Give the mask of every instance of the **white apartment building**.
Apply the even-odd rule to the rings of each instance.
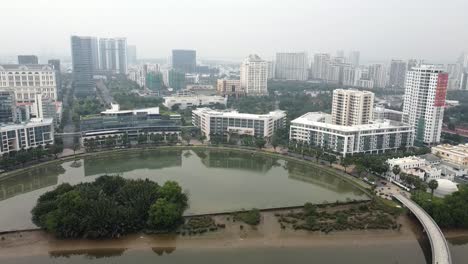
[[[0,145],[0,155],[14,151],[18,151],[22,149],[27,149],[41,146],[43,147],[54,144],[54,128],[53,119],[49,118],[33,118],[28,122],[16,124],[0,125],[1,144]]]
[[[372,119],[374,99],[374,93],[367,91],[362,91],[351,89],[336,89],[333,91],[332,110],[332,123],[338,125],[348,126],[365,124],[369,123]]]
[[[308,78],[308,56],[306,52],[292,52],[288,53],[276,53],[276,68],[275,79],[290,80],[306,81]]]
[[[268,64],[265,60],[261,59],[258,55],[254,54],[255,55],[249,55],[242,63],[240,69],[240,74],[241,88],[245,91],[247,95],[268,95],[267,83],[268,75]]]
[[[164,101],[163,105],[170,109],[175,105],[179,105],[179,109],[185,109],[188,107],[211,106],[210,105],[220,104],[226,106],[227,104],[227,97],[217,96],[194,95],[180,95],[174,96],[164,97]]]
[[[447,88],[448,78],[448,74],[438,67],[433,65],[423,65],[418,67],[414,67],[407,72],[405,87],[403,114],[403,122],[410,124],[415,128],[415,141],[419,143],[430,144],[434,144],[440,142]]]
[[[9,88],[13,90],[15,94],[16,102],[21,103],[34,103],[37,93],[40,93],[44,97],[50,98],[55,101],[57,100],[57,87],[55,71],[51,65],[15,65],[12,64],[8,65],[0,65],[0,88]]]
[[[217,134],[224,135],[232,133],[242,135],[249,135],[251,136],[268,138],[272,137],[277,128],[284,128],[286,124],[286,112],[279,110],[262,115],[241,113],[231,110],[220,111],[207,108],[199,108],[192,111],[192,124],[200,129],[209,141],[211,134]]]
[[[387,151],[411,147],[413,144],[413,127],[402,123],[389,120],[374,121],[368,124],[348,126],[338,125],[332,123],[332,115],[320,112],[310,112],[298,118],[291,121],[290,132],[290,140],[340,153],[342,156],[351,155],[357,153],[367,153],[374,154],[383,153]]]

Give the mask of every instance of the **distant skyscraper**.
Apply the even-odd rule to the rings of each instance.
[[[308,58],[307,53],[303,52],[299,52],[295,53],[276,53],[276,71],[275,78],[277,79],[306,81],[308,78]]]
[[[374,97],[374,93],[367,91],[362,91],[351,89],[348,90],[344,89],[336,89],[333,91],[332,112],[332,123],[337,125],[352,126],[357,125],[368,124],[370,120],[372,120]]]
[[[0,88],[0,124],[5,123],[10,123],[15,121],[16,119],[16,114],[15,107],[16,105],[14,92],[10,89],[4,89]]]
[[[25,64],[23,65],[30,64],[38,64],[38,57],[35,55],[18,55],[18,64]]]
[[[359,66],[360,58],[360,52],[358,51],[352,51],[349,53],[348,62],[349,63],[354,66]]]
[[[194,50],[172,50],[172,67],[176,70],[180,71],[184,73],[191,73],[195,72],[196,68],[196,51]]]
[[[459,90],[468,90],[468,73],[466,72],[464,72],[461,77],[460,86]]]
[[[330,62],[330,54],[321,53],[319,54],[315,54],[314,56],[313,73],[313,77],[316,79],[326,80],[328,77],[328,70]]]
[[[337,50],[336,55],[336,57],[343,58],[345,58],[345,54],[344,50]]]
[[[262,59],[257,55],[250,55],[241,63],[240,74],[241,86],[247,95],[268,95],[267,82],[267,76],[268,66],[266,61]]]
[[[368,76],[369,74],[369,79],[373,81],[374,83],[374,87],[377,88],[384,88],[386,83],[386,72],[385,68],[383,64],[373,64],[369,66],[369,71]]]
[[[446,70],[446,71],[449,75],[448,88],[450,90],[456,90],[460,88],[460,83],[463,71],[463,65],[459,63],[454,63],[456,64],[448,64]]]
[[[268,79],[275,79],[276,68],[276,64],[275,61],[267,61],[268,67]]]
[[[108,73],[119,74],[127,74],[127,45],[126,38],[99,38],[100,62],[100,70]]]
[[[127,60],[128,64],[137,64],[137,50],[135,45],[128,45],[127,48]]]
[[[443,119],[446,96],[448,80],[448,74],[438,67],[433,65],[422,65],[407,72],[405,87],[403,114],[403,122],[413,125],[415,129],[415,142],[429,144],[439,143],[440,139]]]
[[[55,77],[57,86],[57,90],[60,91],[61,91],[62,87],[61,76],[61,71],[60,60],[56,59],[50,59],[52,60],[48,60],[48,64],[52,66],[55,72]]]
[[[356,78],[361,78],[356,76],[357,70],[356,72],[356,68],[349,64],[345,64],[344,66],[343,64],[342,73],[341,84],[345,86],[355,86],[356,80]]]
[[[418,60],[414,59],[409,59],[407,65],[407,71],[409,71],[413,69],[415,67],[419,67],[420,63]]]
[[[95,83],[93,79],[93,75],[97,69],[98,64],[97,49],[97,39],[94,37],[88,37],[72,36],[71,40],[73,75],[73,83],[75,94],[80,97],[91,96],[95,94]]]
[[[326,79],[328,83],[339,84],[340,84],[340,80],[342,76],[342,63],[339,63],[333,62],[328,65],[327,75]]]
[[[404,88],[404,84],[406,75],[406,62],[405,62],[401,60],[392,60],[391,63],[389,81],[389,86],[393,88]]]

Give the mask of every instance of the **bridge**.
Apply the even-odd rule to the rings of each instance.
[[[424,228],[429,238],[431,246],[432,254],[432,264],[450,264],[452,263],[450,251],[446,240],[442,232],[436,223],[421,207],[411,200],[400,194],[393,194],[393,197],[400,202],[412,212],[417,218],[420,222]]]

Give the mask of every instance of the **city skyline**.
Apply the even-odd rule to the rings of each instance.
[[[400,6],[386,1],[328,1],[324,3],[297,0],[287,5],[289,17],[284,13],[285,3],[227,1],[220,4],[210,0],[193,2],[185,1],[174,3],[154,3],[142,0],[136,1],[131,8],[124,8],[125,1],[112,1],[112,12],[108,12],[109,1],[94,2],[85,0],[77,4],[63,1],[53,1],[52,5],[41,1],[23,1],[19,3],[7,3],[2,14],[6,23],[4,30],[10,41],[0,43],[0,50],[9,51],[0,55],[29,54],[46,54],[69,57],[69,39],[71,35],[110,37],[119,36],[126,37],[129,43],[137,46],[141,58],[168,58],[172,49],[194,49],[203,58],[240,60],[249,54],[255,53],[268,60],[275,57],[276,52],[306,51],[310,54],[324,52],[335,54],[337,50],[360,50],[363,63],[396,59],[420,58],[432,63],[444,63],[455,60],[461,52],[468,51],[468,23],[462,16],[468,5],[467,1],[451,0],[443,2],[415,0]],[[47,30],[37,30],[31,23],[47,24]],[[13,21],[28,21],[31,16],[36,17],[33,21],[19,24]],[[25,40],[26,36],[35,39],[33,43]],[[88,3],[96,8],[84,10]],[[227,32],[221,39],[218,32]],[[19,29],[25,34],[13,34]],[[426,33],[427,28],[431,28],[431,34]],[[444,37],[434,39],[435,35]],[[87,12],[75,12],[80,9]],[[238,19],[232,19],[235,13]],[[152,30],[134,30],[147,28]],[[422,45],[429,42],[433,45]],[[368,23],[369,19],[376,23]]]

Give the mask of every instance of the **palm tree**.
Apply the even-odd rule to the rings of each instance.
[[[434,180],[431,180],[428,184],[428,186],[431,190],[431,195],[433,196],[435,188],[436,190],[438,186],[438,182],[437,181],[433,179]]]

